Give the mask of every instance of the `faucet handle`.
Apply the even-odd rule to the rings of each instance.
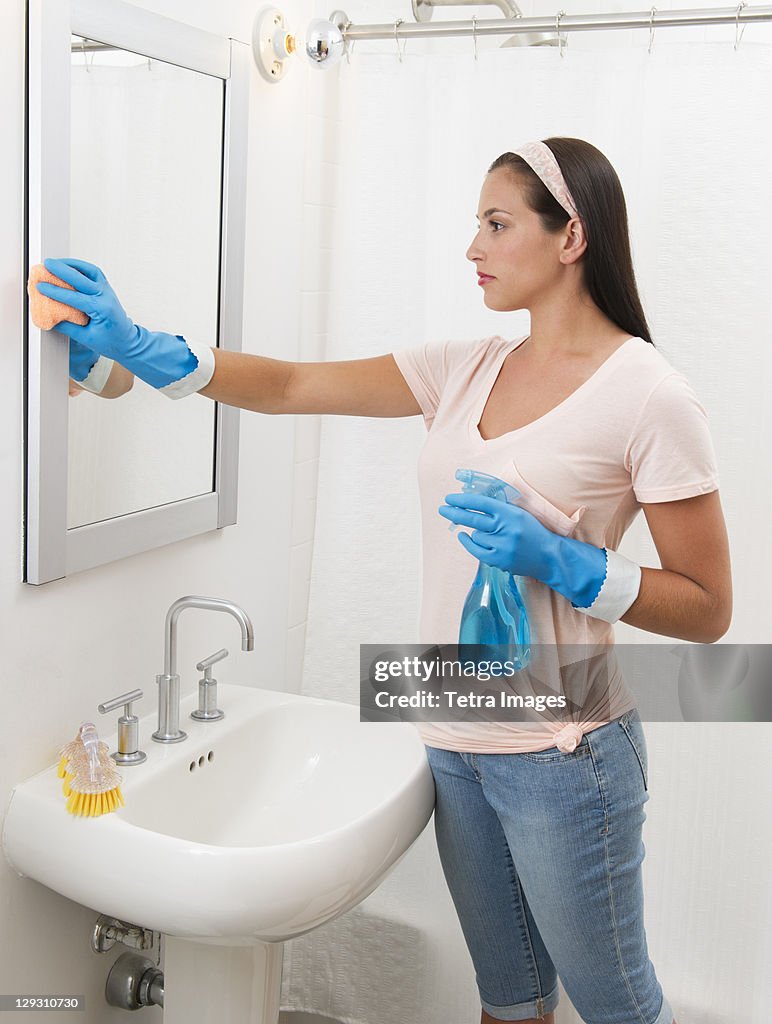
[[[204,671],[204,677],[199,680],[199,707],[191,713],[190,718],[199,721],[217,721],[225,717],[224,712],[217,708],[217,680],[212,677],[212,665],[226,657],[229,653],[227,649],[222,649],[196,664],[196,668],[200,671]]]
[[[134,765],[142,763],[146,760],[147,756],[143,751],[139,750],[139,718],[132,713],[132,704],[144,696],[142,689],[135,689],[103,703],[98,705],[99,712],[105,714],[123,705],[125,714],[118,717],[118,750],[110,755],[119,765]]]
[[[220,649],[220,650],[195,665],[198,671],[205,671],[207,678],[211,678],[211,672],[206,670],[210,670],[212,665],[228,656],[229,653],[227,649]]]

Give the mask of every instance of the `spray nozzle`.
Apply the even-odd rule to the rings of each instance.
[[[513,504],[521,494],[512,486],[496,477],[479,471],[466,469],[458,469],[455,474],[456,479],[463,483],[463,492],[485,494]]]
[[[514,505],[520,496],[519,491],[509,484],[494,476],[479,471],[468,469],[458,469],[455,474],[455,478],[463,484],[463,492],[470,493],[483,494]],[[451,523],[449,527],[451,531],[455,529],[457,524]]]

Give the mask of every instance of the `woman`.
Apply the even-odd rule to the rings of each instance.
[[[688,641],[714,642],[728,630],[732,606],[730,560],[707,416],[685,380],[652,345],[633,275],[623,193],[615,172],[603,154],[582,139],[552,138],[500,156],[487,173],[480,197],[479,230],[468,251],[490,310],[530,310],[532,332],[524,338],[434,344],[367,359],[325,363],[295,363],[188,345],[181,337],[148,332],[130,322],[100,270],[77,261],[47,261],[46,267],[76,288],[77,294],[43,286],[40,290],[89,314],[89,326],[60,325],[70,336],[176,398],[197,391],[213,400],[265,413],[321,413],[396,417],[423,414],[429,431],[419,466],[423,508],[424,576],[421,639],[453,643],[474,564],[469,555],[524,577],[525,600],[539,643],[612,643],[614,621]],[[554,1022],[559,979],[587,1024],[672,1024],[673,1016],[647,953],[641,881],[643,806],[648,799],[646,745],[639,715],[619,685],[610,699],[618,714],[559,728],[549,723],[423,723],[419,726],[436,784],[435,826],[443,868],[476,970],[483,1021]],[[520,490],[523,508],[478,496],[453,492],[437,507],[457,468],[466,466],[499,476]],[[616,552],[622,536],[642,506],[663,567],[642,569]],[[474,530],[455,538],[447,529],[448,520]]]

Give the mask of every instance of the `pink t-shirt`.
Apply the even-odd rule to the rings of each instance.
[[[423,585],[419,642],[429,644],[457,644],[461,610],[478,565],[437,510],[446,494],[463,490],[454,473],[459,468],[475,469],[501,478],[522,493],[518,502],[552,531],[615,551],[643,504],[676,500],[712,492],[719,487],[717,465],[706,413],[683,374],[673,368],[652,344],[631,336],[573,393],[533,423],[485,441],[477,430],[481,415],[506,356],[527,339],[492,338],[434,343],[393,353],[396,363],[421,407],[428,433],[417,464],[422,513]],[[415,724],[426,745],[455,750],[489,753],[539,751],[555,746],[571,750],[582,734],[604,724],[636,706],[613,657],[603,708],[584,707],[589,720],[572,724],[535,715],[534,721],[424,722]],[[537,580],[517,577],[528,613],[533,643],[542,646],[542,657],[554,657],[555,692],[560,692],[561,645],[614,645],[613,625],[575,610],[566,598]]]

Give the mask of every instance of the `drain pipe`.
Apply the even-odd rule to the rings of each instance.
[[[127,951],[115,961],[108,975],[105,990],[105,998],[109,1005],[128,1010],[137,1010],[146,1006],[155,1005],[164,1006],[164,974],[151,960],[137,953]]]

